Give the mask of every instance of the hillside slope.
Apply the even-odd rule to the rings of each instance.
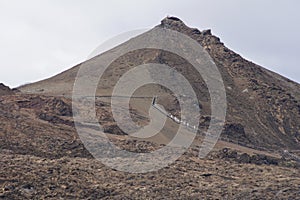
[[[270,150],[289,149],[299,149],[300,143],[300,85],[264,68],[244,59],[239,55],[229,49],[221,42],[219,38],[211,34],[211,30],[200,31],[197,29],[187,27],[180,19],[173,17],[162,19],[158,28],[165,28],[181,32],[189,36],[198,42],[209,54],[216,64],[222,76],[226,88],[228,107],[226,123],[222,136],[224,140],[249,146],[255,148],[265,148]],[[169,52],[165,52],[160,50],[147,49],[140,51],[134,51],[122,56],[113,62],[106,71],[99,84],[97,95],[110,95],[114,86],[121,76],[130,69],[141,64],[148,63],[155,63],[166,64],[174,68],[186,77],[190,82],[195,90],[202,108],[200,127],[203,132],[206,130],[210,119],[210,99],[205,82],[198,76],[194,72],[192,66],[181,58]],[[97,62],[99,56],[46,80],[23,86],[19,88],[23,93],[29,93],[71,97],[74,81],[80,66],[89,64],[87,62]],[[163,93],[157,90],[160,101],[165,107],[175,113],[179,113],[179,107],[174,102],[170,104],[170,99],[164,100]],[[148,95],[144,91],[143,95]]]

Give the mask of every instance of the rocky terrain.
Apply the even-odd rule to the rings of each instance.
[[[274,165],[265,165],[247,164],[219,159],[212,159],[200,160],[196,157],[189,155],[183,157],[170,166],[156,172],[144,174],[131,174],[115,171],[110,169],[93,159],[83,158],[71,158],[67,156],[56,159],[52,159],[27,155],[23,155],[11,153],[1,153],[1,178],[0,182],[2,190],[0,194],[1,198],[8,199],[125,199],[299,199],[299,186],[300,182],[299,169],[288,167],[282,167]]]
[[[12,90],[8,87],[1,83],[0,84],[0,96],[12,94],[14,94],[14,91]]]
[[[169,52],[149,49],[131,52],[115,60],[107,70],[97,89],[96,110],[98,120],[111,141],[120,148],[133,152],[149,152],[162,147],[172,138],[177,126],[170,120],[166,123],[165,131],[149,140],[138,140],[124,133],[117,125],[113,118],[109,97],[116,82],[126,71],[140,64],[154,62],[171,66],[188,78],[196,92],[202,112],[199,134],[190,149],[174,163],[158,171],[141,174],[134,174],[117,171],[109,168],[96,159],[88,152],[77,134],[74,123],[71,97],[72,89],[79,65],[58,75],[43,81],[23,86],[13,90],[0,83],[0,199],[300,199],[300,165],[297,159],[300,151],[300,85],[244,59],[239,55],[230,50],[209,30],[202,31],[187,27],[179,18],[167,17],[157,27],[175,30],[190,36],[206,49],[216,64],[222,75],[226,89],[228,105],[226,123],[220,139],[212,152],[204,159],[198,159],[199,146],[202,140],[201,135],[207,128],[210,120],[210,98],[204,81],[194,73],[189,63]],[[181,109],[169,90],[156,86],[149,86],[138,90],[135,94],[147,96],[158,95],[158,101],[171,113],[178,114]],[[151,104],[151,98],[132,98],[130,112],[133,122],[146,126],[149,122],[147,110]],[[93,131],[95,127],[89,124],[80,124]],[[96,56],[91,62],[98,61]]]

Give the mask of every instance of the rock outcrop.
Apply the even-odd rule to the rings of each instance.
[[[2,83],[0,83],[0,96],[5,95],[15,94],[14,93],[14,91],[7,86],[6,86]]]

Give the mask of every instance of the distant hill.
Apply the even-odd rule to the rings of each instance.
[[[222,139],[256,148],[277,149],[299,149],[300,143],[300,85],[282,76],[246,60],[236,53],[226,47],[217,36],[212,35],[211,30],[198,31],[200,30],[188,27],[179,19],[175,17],[170,17],[162,20],[160,25],[155,28],[165,28],[177,31],[186,34],[198,42],[210,55],[219,69],[223,78],[226,89],[228,106],[226,125],[222,134]],[[201,77],[195,75],[192,68],[189,63],[168,52],[150,49],[141,51],[131,52],[119,58],[110,66],[99,84],[97,95],[109,95],[117,80],[127,71],[135,66],[145,63],[155,63],[166,64],[173,67],[181,73],[190,81],[196,92],[202,107],[202,116],[201,127],[203,131],[207,128],[210,118],[210,98],[205,83]],[[23,93],[45,94],[57,96],[63,95],[67,97],[71,95],[75,78],[79,67],[89,63],[87,61],[53,77],[36,83],[26,85],[19,88]],[[175,113],[179,111],[178,105],[172,104],[163,99],[164,94],[160,92],[161,103],[171,110]],[[90,62],[97,62],[97,56],[90,60]]]

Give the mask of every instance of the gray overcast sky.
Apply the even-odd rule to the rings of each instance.
[[[204,29],[211,28],[214,34],[220,37],[225,45],[250,60],[267,68],[300,82],[300,11],[300,1],[296,0],[194,0],[177,1],[173,0],[111,0],[107,1],[85,0],[0,0],[0,51],[1,55],[0,74],[0,81],[12,87],[46,78],[65,70],[85,60],[90,53],[100,44],[110,38],[123,32],[141,28],[148,28],[159,24],[161,19],[168,15],[173,15],[179,17],[189,26]]]

